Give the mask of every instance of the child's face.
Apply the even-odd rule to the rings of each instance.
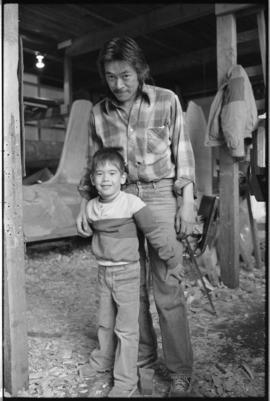
[[[102,199],[108,200],[112,200],[119,192],[121,188],[121,185],[125,183],[126,179],[126,173],[121,173],[119,169],[115,165],[108,161],[104,164],[99,164],[91,178],[93,184],[96,188],[98,192]]]

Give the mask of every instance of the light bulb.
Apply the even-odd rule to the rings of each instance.
[[[43,61],[44,56],[42,55],[37,54],[36,56],[37,60],[36,65],[37,68],[41,69],[45,67],[45,65]]]

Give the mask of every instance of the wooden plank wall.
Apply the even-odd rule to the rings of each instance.
[[[22,222],[22,174],[21,167],[19,97],[19,91],[17,71],[18,67],[18,4],[5,4],[3,9],[4,23],[3,73],[4,77],[4,141],[3,145],[4,163],[4,224],[3,228],[4,234],[4,351],[4,387],[12,395],[16,395],[19,390],[28,386],[28,366],[25,286],[24,246]]]

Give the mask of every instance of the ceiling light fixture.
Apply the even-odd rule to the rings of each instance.
[[[36,53],[36,62],[35,66],[39,69],[43,69],[45,67],[45,63],[43,62],[44,56],[38,53]]]

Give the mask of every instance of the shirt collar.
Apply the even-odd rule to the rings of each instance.
[[[154,86],[143,84],[141,94],[138,96],[140,96],[147,102],[148,102],[150,106],[153,102],[155,97],[154,95],[155,89],[154,91]],[[114,97],[110,95],[106,95],[108,96],[105,99],[105,108],[107,113],[109,114],[110,110],[119,107],[119,105],[116,101]]]
[[[142,93],[146,101],[151,105],[154,103],[155,99],[155,86],[146,84],[143,84],[142,91]]]

